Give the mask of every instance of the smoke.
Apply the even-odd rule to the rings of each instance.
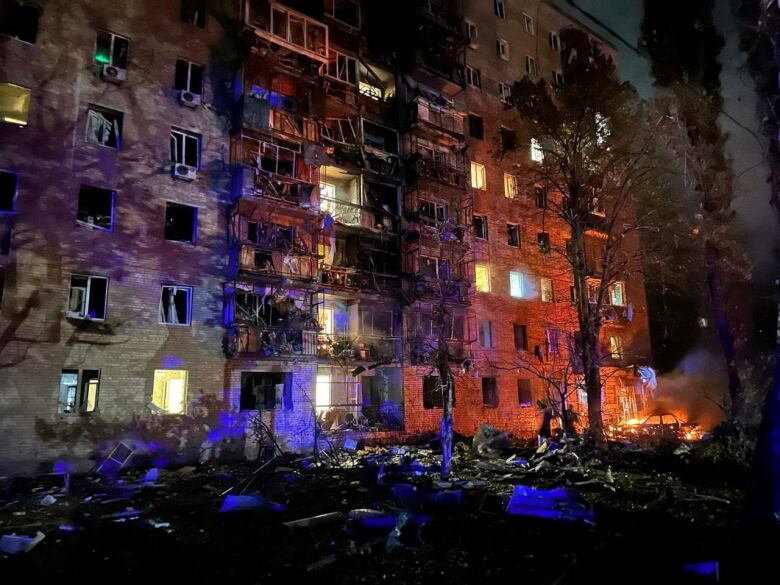
[[[655,397],[648,406],[646,414],[656,414],[673,413],[683,421],[696,422],[701,429],[710,430],[724,418],[724,413],[720,406],[727,391],[727,379],[722,366],[722,360],[705,349],[699,348],[687,354],[673,371],[657,377],[658,385],[655,391]]]

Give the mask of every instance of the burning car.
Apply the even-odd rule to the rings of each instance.
[[[609,437],[616,440],[639,442],[648,442],[662,440],[673,440],[692,441],[702,439],[702,434],[696,423],[683,421],[676,415],[670,412],[663,413],[653,413],[642,419],[630,419],[609,427],[608,432]]]

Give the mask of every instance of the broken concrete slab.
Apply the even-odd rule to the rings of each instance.
[[[11,555],[12,554],[24,553],[28,552],[42,541],[45,537],[44,532],[38,531],[34,537],[30,537],[13,534],[0,536],[0,552]]]
[[[585,499],[577,492],[569,488],[557,488],[548,490],[536,489],[523,485],[516,485],[506,508],[507,514],[573,521],[578,520],[593,524],[595,520],[594,513]]]

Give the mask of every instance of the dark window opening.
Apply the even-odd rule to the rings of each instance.
[[[79,193],[78,199],[77,220],[82,223],[97,227],[102,229],[111,230],[113,225],[114,206],[115,196],[114,191],[94,187],[82,186]]]
[[[520,230],[519,225],[507,224],[507,241],[508,245],[513,247],[520,248]]]
[[[541,251],[546,254],[550,251],[550,238],[548,233],[544,232],[540,232],[537,236],[537,240]]]
[[[546,209],[547,207],[547,188],[538,186],[535,190],[535,204],[537,208]]]
[[[87,114],[87,134],[86,138],[87,142],[117,149],[121,148],[121,142],[123,118],[123,113],[121,112],[98,106],[90,105]]]
[[[443,408],[444,402],[444,390],[440,382],[440,376],[425,376],[423,379],[423,405],[425,409],[439,408]],[[454,381],[451,377],[450,382],[452,385],[451,389],[452,395],[452,403],[454,407],[456,397]]]
[[[328,3],[327,13],[332,16],[337,20],[353,28],[360,28],[360,8],[359,3],[355,0],[329,0]]]
[[[191,325],[191,310],[192,288],[188,287],[174,286],[162,286],[159,308],[159,320],[160,324]]]
[[[518,393],[518,402],[521,407],[528,407],[532,406],[533,396],[530,379],[518,379],[517,383]]]
[[[500,136],[502,148],[503,151],[510,151],[514,150],[517,146],[517,133],[513,130],[506,128],[500,128]]]
[[[74,318],[101,320],[105,319],[106,314],[108,279],[103,277],[73,275],[71,279],[69,293],[67,315]]]
[[[514,324],[514,345],[516,350],[528,350],[527,326],[520,324]]]
[[[200,65],[184,60],[176,60],[175,79],[175,89],[182,90],[197,94],[202,94],[203,74],[204,68]]]
[[[473,215],[473,232],[475,237],[478,238],[488,240],[488,226],[487,217],[482,215]]]
[[[365,120],[363,121],[364,139],[364,144],[391,154],[398,154],[398,135],[396,131],[392,129]]]
[[[491,407],[498,407],[499,403],[499,398],[498,394],[497,381],[496,377],[482,377],[482,389],[483,405]]]
[[[286,372],[242,372],[241,381],[240,410],[274,410],[281,409],[292,410],[292,373]]]
[[[1,16],[0,32],[5,35],[32,44],[36,43],[40,13],[39,8],[19,2],[8,2],[5,6]]]
[[[165,223],[164,236],[166,240],[186,242],[194,244],[196,237],[197,213],[197,208],[190,206],[168,202],[166,206]]]
[[[15,202],[18,184],[18,175],[14,173],[6,171],[0,171],[0,212],[11,212],[15,211]]]
[[[185,22],[192,24],[201,28],[205,28],[206,20],[206,16],[207,0],[182,0],[181,5],[181,19]]]
[[[468,115],[469,135],[473,138],[482,140],[484,138],[484,125],[483,118],[480,116],[470,114]]]

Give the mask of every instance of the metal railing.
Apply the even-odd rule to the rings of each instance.
[[[317,356],[317,331],[311,330],[301,330],[249,325],[237,324],[230,327],[225,340],[225,351],[227,355],[254,354],[265,358],[278,357]]]

